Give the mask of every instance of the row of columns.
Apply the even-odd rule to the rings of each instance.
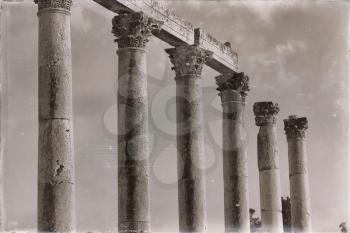
[[[39,131],[38,194],[38,229],[42,232],[69,232],[74,230],[74,166],[72,112],[72,91],[70,21],[71,0],[34,0],[38,4],[39,30]],[[146,45],[150,36],[160,30],[163,23],[146,16],[141,13],[123,13],[113,18],[113,30],[118,46],[118,202],[118,220],[119,232],[150,232],[149,166],[147,158],[148,152],[148,113],[147,92]],[[206,232],[206,214],[204,174],[202,169],[204,161],[203,140],[203,121],[201,76],[203,66],[211,56],[211,52],[200,48],[196,45],[184,45],[166,50],[174,67],[176,86],[178,181],[179,222],[180,232]],[[249,78],[242,73],[221,75],[216,78],[223,108],[223,139],[225,223],[226,232],[249,232],[248,174],[247,169],[246,136],[243,113]],[[277,140],[275,123],[278,106],[270,102],[261,102],[254,105],[256,124],[260,127],[258,137],[258,158],[263,229],[270,232],[282,232],[282,222],[278,162]],[[309,195],[307,182],[306,158],[303,139],[306,119],[292,117],[284,122],[288,140],[291,188],[292,222],[294,229],[307,230],[310,225]]]

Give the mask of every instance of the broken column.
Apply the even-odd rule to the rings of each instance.
[[[295,116],[289,116],[289,118],[284,120],[284,126],[288,144],[289,172],[290,185],[291,219],[291,223],[293,232],[311,232],[311,219],[310,196],[308,179],[307,158],[305,143],[305,132],[308,127],[308,122],[306,117],[299,118]]]
[[[218,76],[216,80],[218,87],[219,95],[221,99],[223,110],[223,165],[224,187],[225,230],[227,232],[250,232],[249,200],[248,185],[247,150],[246,133],[244,123],[244,116],[245,98],[249,89],[248,83],[250,79],[243,73],[233,74],[231,73]]]
[[[74,231],[75,218],[74,207],[74,161],[73,138],[72,107],[72,75],[71,52],[70,13],[72,2],[71,0],[59,0],[55,1],[39,0],[34,0],[38,5],[39,31],[39,58],[38,62],[39,68],[39,101],[39,142],[38,173],[38,231],[43,232],[70,232]]]
[[[276,126],[276,116],[279,111],[278,105],[271,102],[258,102],[254,104],[254,110],[256,125],[260,127],[257,139],[258,163],[259,173],[260,195],[262,231],[269,232],[283,232],[282,210],[281,201],[281,193],[279,169],[279,163],[277,139]]]
[[[177,146],[178,168],[178,191],[179,213],[179,228],[180,232],[202,232],[206,231],[206,214],[204,169],[203,132],[202,93],[201,76],[203,66],[207,60],[211,57],[212,53],[195,45],[185,45],[166,50],[174,67],[176,75],[175,79],[176,83],[176,108],[177,130]]]
[[[142,12],[138,13],[122,13],[114,17],[113,22],[113,32],[116,37],[116,41],[118,45],[118,131],[118,224],[119,232],[150,232],[149,164],[148,159],[148,114],[146,58],[146,45],[152,33],[160,30],[161,22],[155,20],[146,16]]]

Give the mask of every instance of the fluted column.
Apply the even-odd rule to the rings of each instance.
[[[74,197],[75,193],[74,180],[74,161],[73,138],[72,107],[72,75],[71,52],[70,13],[72,0],[35,0],[38,5],[39,31],[39,132],[38,184],[38,230],[41,232],[70,232],[74,230],[75,219],[74,206]]]
[[[118,222],[119,232],[150,232],[150,204],[148,148],[148,114],[146,58],[146,44],[152,33],[159,30],[161,25],[160,22],[146,16],[141,13],[120,14],[113,19],[113,32],[116,37],[116,41],[118,45],[118,113]]]
[[[179,213],[179,228],[180,232],[206,232],[206,215],[205,192],[205,183],[203,171],[204,163],[203,138],[203,129],[202,96],[201,75],[203,66],[212,53],[192,44],[187,46],[181,46],[165,50],[170,56],[171,61],[176,74],[176,107],[177,129],[177,145],[178,167],[178,191]]]
[[[308,127],[308,122],[306,117],[299,118],[295,116],[289,116],[289,118],[284,120],[285,133],[286,133],[288,145],[289,171],[291,207],[291,223],[293,232],[311,232],[311,217],[310,198],[307,163],[307,157],[305,145],[305,132]]]
[[[248,85],[249,79],[243,72],[236,74],[226,74],[216,77],[216,81],[218,86],[219,96],[220,94],[223,110],[223,166],[224,188],[225,229],[226,232],[250,232],[249,202],[248,185],[247,151],[246,134],[244,123],[244,116],[245,98],[249,89]]]
[[[271,102],[258,102],[254,104],[254,110],[256,125],[260,127],[257,139],[258,163],[259,172],[260,194],[261,215],[262,227],[262,231],[271,232],[283,232],[282,210],[281,201],[281,193],[279,169],[279,163],[277,139],[276,126],[275,127],[276,120],[276,116],[279,111],[278,105]]]

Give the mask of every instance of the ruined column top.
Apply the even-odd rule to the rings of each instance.
[[[71,10],[72,2],[73,4],[72,0],[34,0],[35,3],[38,4],[38,9],[41,10],[48,8],[59,8],[70,11]]]
[[[290,118],[284,120],[284,127],[287,138],[304,138],[305,136],[305,132],[308,127],[308,122],[306,117],[300,117],[300,118],[295,115],[292,115],[288,117]]]
[[[152,36],[152,33],[156,33],[160,31],[160,29],[164,22],[159,21],[147,16],[142,12],[136,12],[134,13],[122,13],[114,17],[112,21],[113,27],[112,32],[116,37],[115,42],[117,42],[119,48],[133,47],[134,48],[145,48],[150,36]]]
[[[173,65],[172,70],[175,70],[176,78],[187,76],[198,78],[201,77],[203,66],[209,59],[211,59],[213,52],[203,49],[196,45],[181,45],[183,46],[178,46],[174,48],[167,49],[165,50],[169,55],[170,60]]]
[[[276,115],[278,114],[279,110],[279,108],[277,103],[269,102],[258,102],[254,103],[253,109],[255,116],[256,125],[259,126],[261,126],[269,124],[275,124],[276,122]]]
[[[250,90],[249,87],[249,77],[242,72],[240,73],[228,73],[220,75],[216,77],[215,76],[216,82],[218,86],[217,90],[221,93],[218,94],[221,96],[222,92],[228,90],[233,90],[239,92],[243,98],[244,97],[247,96],[247,92]]]

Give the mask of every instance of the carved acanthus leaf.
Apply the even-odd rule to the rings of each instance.
[[[133,47],[140,48],[145,48],[150,36],[152,36],[152,33],[155,33],[159,31],[163,23],[160,21],[154,19],[147,16],[141,12],[134,13],[123,13],[118,15],[114,17],[112,21],[113,25],[112,33],[116,36],[115,42],[117,42],[119,48]]]
[[[249,77],[242,72],[243,73],[229,73],[221,75],[216,77],[216,83],[218,86],[217,90],[221,92],[227,90],[234,90],[238,92],[244,97],[246,96],[248,91],[250,90],[249,87]]]
[[[278,114],[279,110],[278,104],[277,103],[269,102],[256,102],[253,107],[253,109],[255,116],[256,125],[258,126],[262,126],[268,124],[275,124],[276,122],[276,115]]]
[[[170,60],[173,65],[172,69],[175,70],[176,76],[177,78],[189,75],[196,77],[200,77],[202,72],[203,66],[212,56],[213,53],[207,50],[201,48],[195,45],[182,45],[184,46],[179,46],[175,48],[166,49],[166,51],[169,55]]]
[[[291,116],[289,116],[289,118],[284,120],[284,127],[287,138],[304,138],[305,136],[305,132],[308,127],[308,122],[306,117],[304,117],[298,118],[297,116],[293,115]]]

